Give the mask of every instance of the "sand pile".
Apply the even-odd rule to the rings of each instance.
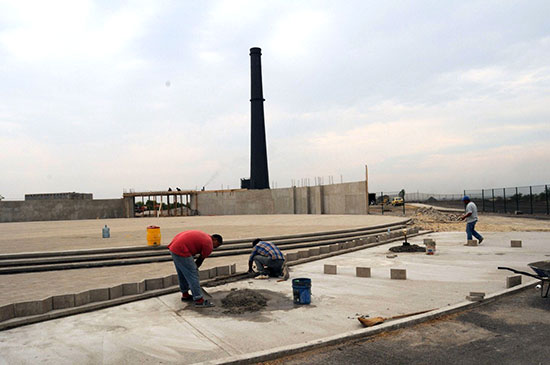
[[[229,314],[242,314],[248,312],[252,312],[259,311],[267,305],[267,299],[261,294],[253,290],[247,289],[241,289],[239,290],[235,290],[230,292],[226,297],[222,299],[222,303],[223,307],[227,309],[224,313]]]
[[[416,210],[416,218],[422,219],[424,221],[429,221],[443,223],[447,222],[451,223],[452,222],[456,222],[460,220],[460,214],[450,213],[446,213],[435,209],[430,207],[426,208],[427,207],[422,207]]]

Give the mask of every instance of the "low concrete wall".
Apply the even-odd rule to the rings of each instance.
[[[48,221],[53,220],[69,220],[107,218],[122,218],[124,215],[123,199],[87,200],[70,200],[60,199],[58,200],[4,201],[0,202],[0,222]]]
[[[235,215],[258,214],[367,214],[366,205],[365,182],[356,182],[330,185],[306,187],[297,187],[278,189],[221,191],[210,192],[204,191],[192,197],[191,206],[196,208],[200,215]]]

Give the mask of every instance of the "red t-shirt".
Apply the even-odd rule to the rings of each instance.
[[[184,231],[176,235],[168,246],[169,250],[178,256],[187,257],[193,256],[200,253],[203,258],[209,257],[213,250],[213,242],[211,236],[204,232],[196,230],[191,230],[187,231]]]

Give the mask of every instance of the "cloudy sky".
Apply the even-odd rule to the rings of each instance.
[[[323,176],[325,182],[356,181],[364,179],[364,165],[368,163],[371,191],[401,190],[454,194],[466,189],[550,183],[550,1],[504,1],[233,1],[0,1],[0,194],[8,200],[22,200],[25,193],[78,191],[93,193],[95,198],[119,198],[125,188],[144,191],[172,188],[238,188],[242,177],[249,177],[250,111],[250,47],[261,47],[270,180],[275,187],[289,187],[292,181]]]

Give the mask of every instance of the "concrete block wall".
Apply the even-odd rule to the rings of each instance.
[[[124,217],[124,208],[123,199],[85,200],[77,199],[73,200],[65,199],[60,199],[56,200],[41,200],[19,201],[0,201],[0,222],[50,221],[61,220],[68,220],[91,219],[120,218]]]
[[[191,206],[196,207],[200,215],[235,215],[258,214],[366,214],[365,181],[348,183],[305,187],[295,187],[278,189],[209,191],[199,192],[191,198]]]

